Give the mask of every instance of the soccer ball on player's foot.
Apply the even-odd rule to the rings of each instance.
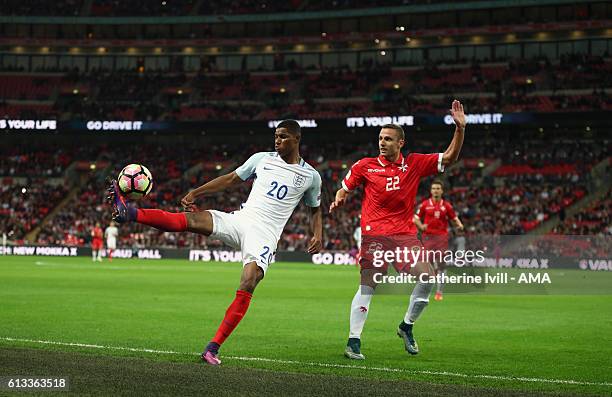
[[[118,176],[118,186],[124,195],[133,200],[137,200],[142,198],[148,194],[152,190],[153,184],[153,180],[152,175],[148,169],[144,166],[139,164],[130,164],[122,169]]]

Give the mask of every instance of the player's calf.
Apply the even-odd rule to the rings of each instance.
[[[244,266],[240,281],[239,290],[245,291],[251,294],[253,294],[254,291],[259,282],[263,279],[264,275],[263,271],[255,262],[251,262]]]
[[[220,347],[231,334],[241,321],[247,312],[253,294],[243,290],[237,290],[235,298],[226,311],[225,315],[215,335],[211,341],[206,347],[201,356],[202,360],[212,365],[219,365],[221,362],[218,356]]]

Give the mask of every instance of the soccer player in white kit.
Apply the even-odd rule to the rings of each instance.
[[[106,238],[107,257],[109,261],[112,261],[112,256],[113,252],[116,248],[116,242],[118,235],[118,229],[115,225],[115,222],[111,221],[109,226],[105,230],[104,234]]]
[[[320,207],[321,178],[318,172],[299,156],[299,146],[302,132],[296,120],[283,120],[275,129],[275,152],[257,152],[233,172],[219,177],[191,191],[180,202],[188,212],[173,213],[155,209],[137,209],[126,203],[115,181],[112,182],[109,198],[113,205],[113,219],[120,223],[132,221],[149,225],[164,231],[190,231],[221,240],[230,246],[242,250],[243,270],[239,287],[234,300],[227,310],[224,318],[215,335],[202,354],[202,360],[213,365],[220,365],[218,354],[221,345],[233,331],[246,313],[253,293],[257,285],[263,278],[273,257],[285,224],[302,198],[311,210],[310,226],[312,235],[307,251],[311,254],[318,253],[322,246],[322,215]],[[252,178],[254,182],[248,198],[240,210],[229,213],[214,210],[198,211],[194,202],[198,198],[225,190]]]

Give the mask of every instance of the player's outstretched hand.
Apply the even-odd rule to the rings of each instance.
[[[456,126],[459,128],[464,129],[466,125],[465,113],[464,112],[463,106],[460,101],[456,100],[454,100],[451,106],[450,113]]]
[[[193,193],[194,192],[188,192],[181,200],[181,205],[184,207],[185,211],[192,212],[196,211],[198,210],[196,205],[195,204],[195,197]]]
[[[321,239],[316,237],[312,237],[309,245],[307,251],[310,254],[315,254],[319,252],[322,248],[322,241]]]
[[[343,205],[344,204],[344,200],[340,201],[336,201],[332,202],[330,206],[329,211],[331,213],[337,208]]]
[[[331,204],[329,210],[331,214],[335,209],[344,205],[345,203],[346,198],[347,194],[345,190],[343,189],[339,189],[336,194],[335,199]]]

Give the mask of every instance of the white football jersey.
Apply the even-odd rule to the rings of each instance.
[[[110,226],[106,228],[105,233],[107,240],[114,240],[117,238],[118,234],[118,228],[114,226]]]
[[[298,164],[288,164],[275,152],[260,152],[253,155],[235,171],[242,180],[246,180],[250,178],[255,178],[251,191],[247,200],[241,207],[240,213],[259,221],[267,226],[280,238],[285,225],[303,196],[306,205],[310,207],[319,207],[321,194],[321,178],[318,172],[301,158]]]

